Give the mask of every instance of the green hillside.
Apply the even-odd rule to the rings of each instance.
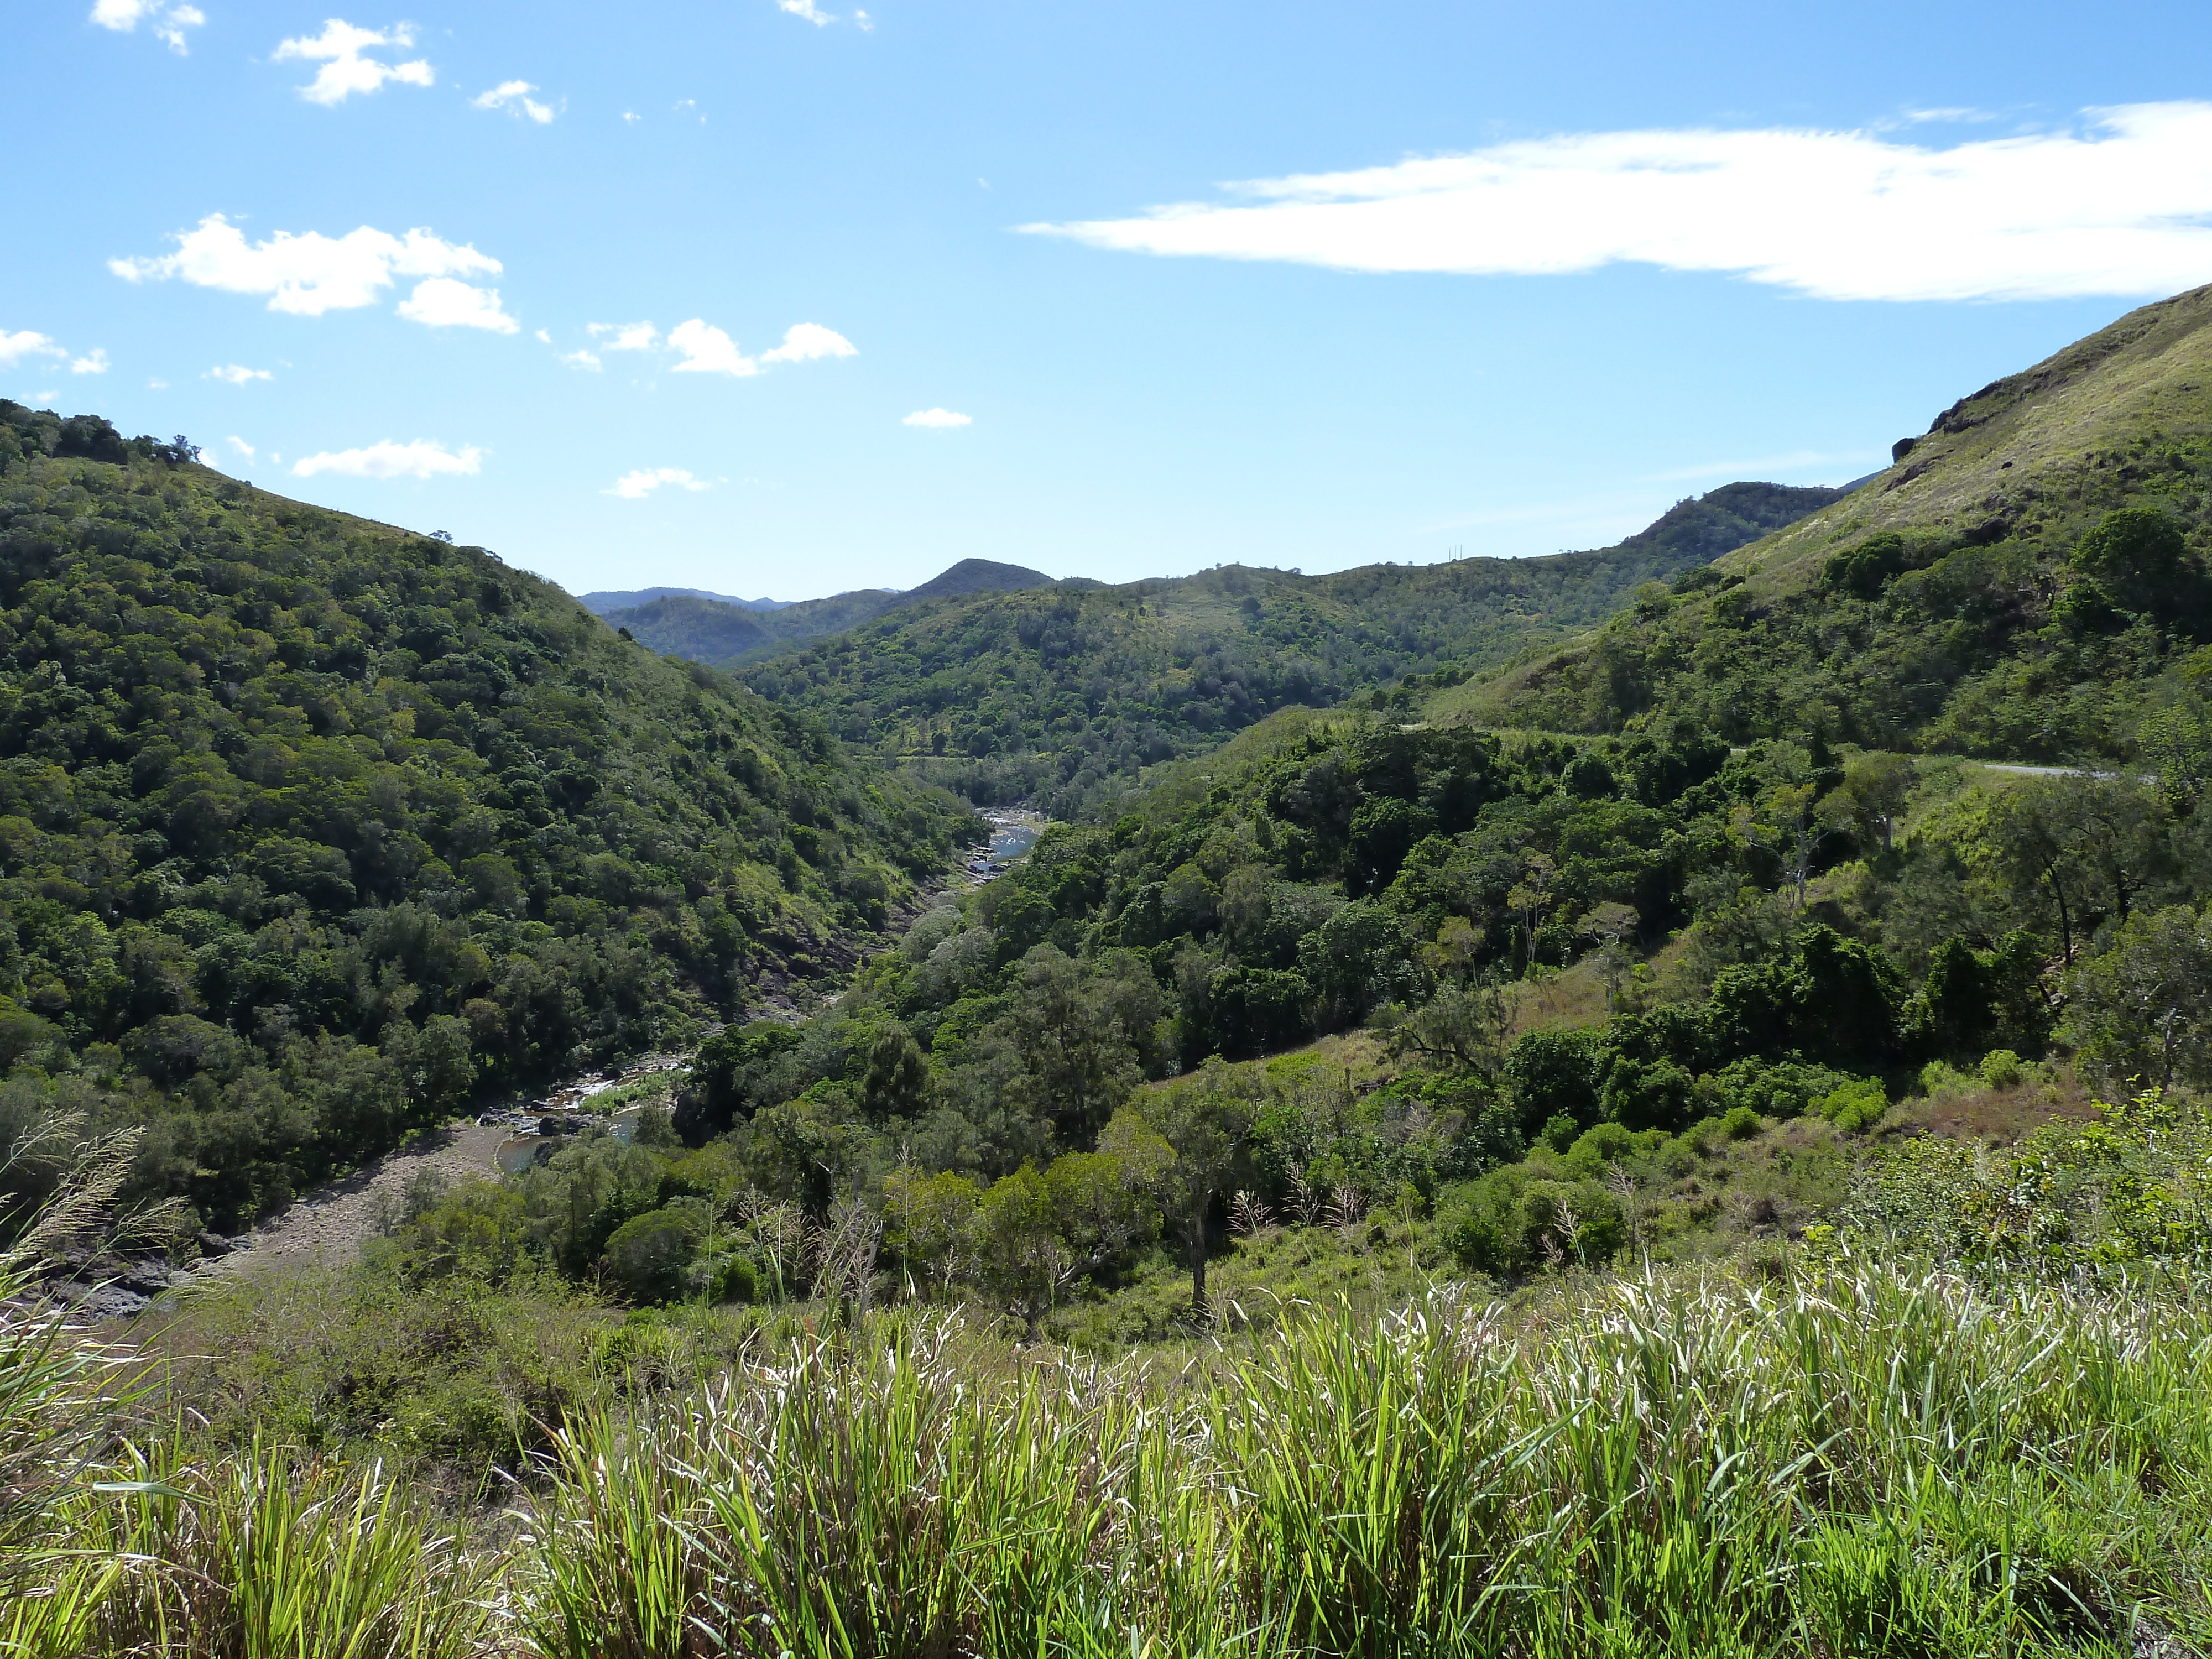
[[[668,593],[629,608],[598,608],[610,625],[621,629],[656,651],[726,667],[788,645],[856,627],[880,616],[933,599],[1052,586],[1052,579],[1027,568],[967,558],[909,592],[866,588],[761,611],[708,595]]]
[[[996,593],[907,607],[848,632],[744,668],[745,682],[780,705],[814,711],[845,740],[906,762],[979,801],[1031,797],[1057,813],[1070,813],[1131,782],[1142,765],[1202,751],[1283,706],[1334,704],[1358,690],[1418,672],[1454,678],[1606,617],[1638,584],[1692,568],[1837,499],[1836,491],[1739,483],[1679,504],[1646,530],[1610,549],[1523,560],[1474,559],[1430,566],[1370,566],[1322,577],[1231,565],[1189,577],[1109,587]]]
[[[1486,684],[1431,698],[1430,715],[1584,731],[1620,731],[1656,712],[1687,717],[1735,740],[1816,731],[1863,744],[2045,762],[2204,749],[2199,649],[2212,626],[2205,572],[2212,454],[2212,289],[2200,289],[2137,311],[2022,374],[1996,382],[1940,414],[1925,436],[1900,443],[1897,464],[1847,498],[1636,603],[1592,637]]]
[[[956,803],[849,761],[820,728],[714,674],[624,643],[557,589],[483,552],[290,501],[182,461],[171,448],[0,402],[0,1054],[99,1120],[151,1121],[137,1185],[185,1194],[226,1224],[386,1146],[409,1123],[444,1115],[471,1096],[647,1046],[748,1005],[755,980],[846,957],[843,939],[885,926],[891,902],[939,869],[974,823]],[[0,1143],[41,1109],[37,1090],[0,1108]]]

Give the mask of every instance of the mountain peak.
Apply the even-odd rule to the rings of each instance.
[[[975,558],[962,560],[925,583],[900,596],[906,600],[959,596],[985,592],[1031,589],[1052,585],[1053,578],[1028,568]]]

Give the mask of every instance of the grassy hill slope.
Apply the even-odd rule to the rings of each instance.
[[[1363,688],[1424,672],[1454,678],[1607,617],[1638,584],[1691,568],[1837,499],[1837,491],[1739,483],[1679,504],[1650,527],[1610,549],[1523,560],[1472,559],[1428,566],[1370,566],[1322,577],[1237,566],[1125,586],[997,593],[913,606],[742,670],[745,681],[778,704],[816,711],[842,738],[907,762],[981,801],[1032,796],[1063,814],[1132,781],[1140,766],[1201,751],[1280,707],[1334,704]]]
[[[820,728],[714,674],[622,641],[561,591],[484,553],[283,499],[96,429],[97,442],[71,442],[55,417],[0,402],[0,1059],[46,1081],[0,1103],[0,1145],[57,1089],[98,1121],[149,1122],[140,1187],[188,1194],[215,1220],[249,1215],[477,1093],[648,1045],[749,1003],[754,981],[836,954],[841,935],[884,926],[890,902],[941,866],[973,821],[953,802],[851,762]]]
[[[1884,474],[1842,501],[1726,557],[1670,594],[1648,594],[1597,634],[1488,684],[1432,697],[1430,715],[1589,731],[1620,730],[1654,711],[1691,716],[1735,739],[1814,730],[1878,747],[1918,747],[2037,762],[2130,754],[2147,720],[2194,722],[2195,651],[2212,630],[2204,578],[2212,436],[2212,289],[2198,289],[2141,309],[2022,374],[1998,381],[1946,410]],[[2112,513],[2154,514],[2099,532]]]

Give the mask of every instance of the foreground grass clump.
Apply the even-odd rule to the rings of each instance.
[[[2191,1298],[2080,1299],[1848,1265],[1782,1290],[1622,1284],[1552,1306],[1529,1327],[1446,1301],[1372,1324],[1326,1316],[1171,1378],[1054,1364],[981,1376],[939,1328],[905,1327],[795,1351],[787,1365],[706,1391],[684,1410],[589,1421],[562,1440],[561,1476],[537,1511],[522,1621],[537,1650],[567,1655],[1099,1652],[1382,1654],[2126,1653],[2137,1633],[2201,1643],[2212,1628],[2203,1597],[2212,1322]]]
[[[1776,1281],[1575,1278],[1531,1305],[1478,1307],[1443,1295],[1381,1320],[1337,1309],[1203,1352],[1178,1370],[1036,1360],[975,1338],[954,1322],[878,1316],[678,1397],[645,1397],[576,1419],[505,1517],[463,1542],[377,1477],[259,1445],[197,1468],[169,1445],[123,1456],[98,1487],[61,1470],[51,1533],[64,1545],[27,1576],[0,1652],[688,1658],[691,1656],[1158,1655],[2114,1655],[2203,1651],[2211,1637],[2212,1316],[2189,1283],[2140,1283],[2092,1294],[1844,1259]]]

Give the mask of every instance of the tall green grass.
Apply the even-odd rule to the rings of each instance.
[[[1582,1280],[1512,1314],[1439,1297],[1382,1321],[1326,1311],[1171,1370],[1042,1361],[992,1346],[949,1322],[884,1316],[686,1395],[584,1419],[560,1435],[498,1547],[456,1543],[375,1475],[303,1464],[271,1447],[198,1471],[167,1447],[118,1468],[116,1492],[72,1492],[81,1589],[95,1652],[268,1655],[537,1655],[558,1659],[1114,1656],[1957,1656],[2174,1654],[2212,1651],[2212,1312],[2185,1282],[2081,1291],[1989,1284],[1847,1259],[1771,1285],[1725,1279]]]
[[[522,1617],[537,1651],[600,1656],[1041,1654],[1595,1655],[2129,1653],[2143,1632],[2199,1646],[2212,1630],[2202,1589],[2212,1441],[2212,1317],[2189,1295],[2124,1299],[1987,1292],[1960,1279],[1849,1265],[1784,1289],[1620,1283],[1521,1325],[1445,1300],[1378,1323],[1328,1315],[1176,1377],[1049,1365],[982,1375],[940,1328],[886,1328],[872,1344],[801,1349],[784,1367],[704,1394],[685,1413],[591,1420],[562,1440],[561,1476],[540,1510]]]

